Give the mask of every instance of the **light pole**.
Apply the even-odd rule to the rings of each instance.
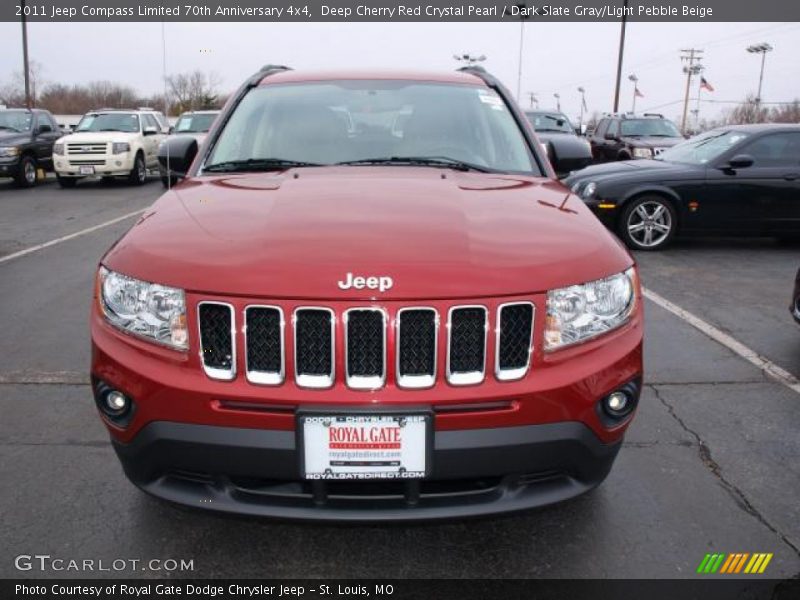
[[[516,95],[517,103],[521,102],[521,83],[523,67],[524,30],[524,24],[526,19],[529,18],[526,10],[527,6],[525,3],[520,3],[515,6],[520,9],[520,34],[519,45],[518,68],[518,74]]]
[[[638,94],[638,78],[635,74],[631,74],[627,77],[629,81],[633,82],[634,86],[632,105],[632,110],[631,112],[635,114],[636,99]]]
[[[479,62],[486,61],[486,55],[480,55],[478,56],[467,53],[464,53],[459,55],[454,53],[453,57],[456,61],[463,62],[468,66],[472,66]]]
[[[530,103],[530,108],[534,108],[534,105],[537,109],[538,107],[538,99],[535,92],[528,92],[529,99]]]
[[[754,54],[761,54],[762,57],[759,80],[758,91],[756,98],[756,108],[759,109],[761,104],[761,97],[763,78],[766,53],[773,50],[773,47],[768,43],[761,43],[749,46],[746,48],[747,52]]]
[[[560,103],[560,94],[558,93],[554,93],[553,95],[557,102],[557,109],[560,113],[561,110]]]
[[[26,5],[26,0],[22,0],[20,5],[21,11],[22,38],[23,48],[23,52],[24,82],[26,107],[30,110],[33,106],[30,90],[30,75],[28,51],[27,34]]]
[[[582,124],[584,112],[586,106],[585,99],[585,88],[581,86],[576,89],[581,94],[581,101],[579,117],[579,130],[582,134],[583,129]]]

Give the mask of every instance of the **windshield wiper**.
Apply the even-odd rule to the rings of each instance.
[[[464,171],[474,171],[486,173],[498,172],[497,171],[480,165],[448,157],[430,156],[391,156],[339,162],[338,165],[350,165],[354,166],[363,165],[397,165],[420,166],[444,167]]]
[[[295,167],[303,167],[322,166],[318,163],[275,158],[253,158],[249,159],[226,161],[213,164],[203,167],[203,172],[226,172],[249,171],[261,171],[280,170]]]
[[[17,132],[21,132],[21,130],[19,130],[13,127],[8,126],[0,125],[0,129],[4,129],[13,131]]]

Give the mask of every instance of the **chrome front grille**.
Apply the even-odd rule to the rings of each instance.
[[[90,165],[93,166],[101,166],[106,164],[106,160],[90,159],[70,159],[68,163],[72,166]]]
[[[413,390],[433,387],[439,380],[439,350],[446,354],[441,361],[445,381],[454,386],[475,385],[484,382],[488,365],[492,365],[496,381],[519,380],[528,373],[531,364],[535,308],[531,301],[518,301],[488,306],[478,305],[455,305],[447,308],[445,320],[434,307],[408,306],[391,311],[384,307],[364,306],[336,309],[320,306],[283,307],[266,304],[252,304],[237,308],[225,302],[203,301],[197,305],[201,363],[207,376],[220,380],[234,380],[237,375],[236,343],[244,354],[241,366],[249,383],[260,385],[281,385],[287,380],[287,364],[297,386],[315,389],[330,388],[340,376],[348,388],[359,390],[380,389],[387,384],[390,360],[394,368],[394,381],[399,388]],[[337,376],[337,335],[342,355]],[[492,327],[495,333],[490,352],[487,335]],[[242,340],[236,340],[237,322],[242,334]],[[286,315],[291,315],[291,329],[286,327]],[[440,341],[440,329],[445,338]]]
[[[107,154],[107,143],[67,143],[67,154],[80,154],[84,155],[89,154]]]

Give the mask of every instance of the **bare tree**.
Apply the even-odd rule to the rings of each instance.
[[[181,73],[168,76],[167,81],[170,96],[173,100],[174,111],[178,113],[189,110],[213,109],[219,107],[219,101],[217,89],[221,81],[219,77],[213,73],[207,74],[199,70],[188,73]]]

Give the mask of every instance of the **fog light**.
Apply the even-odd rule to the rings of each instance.
[[[601,401],[602,411],[606,416],[606,418],[610,418],[610,423],[616,423],[631,413],[635,407],[635,393],[625,388],[621,388],[611,393]]]
[[[115,412],[121,412],[127,407],[128,401],[126,397],[120,392],[115,390],[110,392],[106,397],[106,403],[109,409]]]
[[[613,412],[616,413],[624,411],[628,403],[628,399],[626,394],[618,391],[613,393],[608,397],[606,401],[608,409]]]

